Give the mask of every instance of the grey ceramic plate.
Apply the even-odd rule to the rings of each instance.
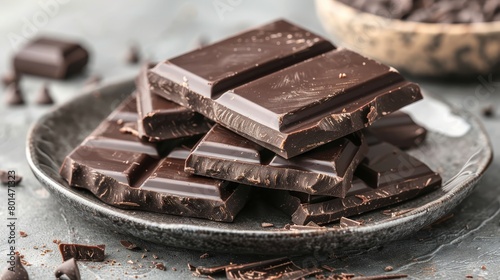
[[[401,215],[390,216],[380,210],[356,217],[365,221],[363,226],[345,229],[330,227],[322,229],[290,230],[279,229],[289,222],[289,217],[255,199],[248,204],[233,223],[220,223],[198,219],[119,209],[103,203],[86,191],[70,188],[57,172],[64,158],[126,96],[132,91],[133,85],[130,80],[101,88],[98,92],[80,96],[56,109],[43,117],[33,126],[27,140],[27,158],[36,177],[65,207],[72,208],[84,218],[89,219],[109,228],[147,240],[173,246],[209,251],[229,251],[237,253],[270,254],[298,254],[312,252],[366,248],[404,237],[435,221],[462,201],[472,190],[491,161],[492,151],[488,138],[480,123],[466,112],[452,110],[452,119],[458,123],[459,135],[452,136],[431,131],[425,144],[411,153],[442,174],[445,183],[442,188],[427,195],[386,209],[392,212],[400,211]],[[434,129],[437,119],[442,120],[450,108],[435,99],[428,98],[412,110],[415,116],[424,116],[422,124]],[[261,222],[272,222],[276,228],[261,228]],[[453,126],[445,123],[445,129]]]

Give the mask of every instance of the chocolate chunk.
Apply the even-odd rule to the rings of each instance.
[[[369,133],[367,136],[369,144],[378,139],[389,143],[396,146],[401,149],[409,149],[418,146],[426,140],[427,130],[423,127],[415,123],[409,115],[403,112],[398,111],[384,117],[377,121],[367,129]],[[372,139],[374,135],[376,139]]]
[[[117,120],[131,121],[137,118],[137,112],[133,112],[135,101],[132,96],[118,108],[79,146],[66,158],[61,168],[60,173],[68,182],[70,186],[88,189],[98,198],[106,203],[120,208],[141,210],[230,222],[244,205],[250,188],[236,184],[204,177],[191,175],[184,172],[184,162],[197,138],[185,140],[172,140],[156,144],[142,142],[132,135],[120,133]]]
[[[156,269],[164,271],[168,270],[167,269],[163,263],[161,262],[156,262],[154,265]]]
[[[306,224],[311,221],[321,225],[333,222],[343,217],[349,217],[407,200],[435,189],[441,186],[441,177],[430,169],[423,163],[388,143],[381,143],[371,146],[365,159],[360,165],[355,173],[361,180],[355,177],[353,185],[345,198],[334,198],[323,196],[306,196],[301,193],[277,191],[273,192],[274,196],[272,200],[281,209],[292,216],[292,221],[297,224]]]
[[[14,83],[10,85],[9,85],[6,90],[5,92],[6,96],[6,102],[8,105],[15,106],[21,105],[25,104],[22,92],[18,84]]]
[[[13,185],[11,184],[17,185],[22,181],[23,177],[14,172],[10,171],[12,172],[1,170],[0,171],[0,183],[4,185]]]
[[[125,240],[121,240],[120,243],[123,247],[129,250],[140,250],[140,248],[135,244],[129,241]]]
[[[31,41],[26,45],[15,55],[13,63],[16,73],[20,73],[58,79],[64,79],[70,76],[81,72],[88,62],[89,54],[79,43],[47,37],[41,37]]]
[[[334,141],[303,154],[287,160],[228,130],[219,125],[215,125],[202,139],[192,151],[186,161],[186,171],[195,174],[232,181],[255,186],[276,189],[297,191],[316,195],[320,194],[340,197],[344,197],[351,186],[352,175],[367,151],[367,147],[360,134],[354,134]]]
[[[12,265],[10,261],[7,262],[8,266],[4,268],[4,269],[1,275],[0,274],[0,279],[5,280],[29,280],[29,276],[26,270],[22,264],[19,254],[15,254],[14,257],[14,265]]]
[[[58,247],[64,262],[74,257],[74,260],[83,261],[87,261],[100,262],[104,261],[105,257],[105,245],[94,245],[72,244],[62,243],[58,245]]]
[[[49,105],[55,103],[50,95],[50,92],[46,84],[44,84],[40,90],[36,98],[36,103],[42,105]]]
[[[14,72],[8,72],[2,76],[2,84],[6,87],[14,83],[18,83],[20,79],[20,76],[16,75],[16,73]]]
[[[56,279],[60,279],[60,277],[64,275],[71,280],[80,280],[81,276],[79,270],[76,260],[73,258],[71,258],[58,266],[55,271],[55,275]]]
[[[419,87],[415,84],[408,82],[394,69],[344,49],[334,50],[332,45],[320,37],[284,21],[277,22],[247,32],[161,63],[149,71],[148,77],[156,92],[166,98],[196,111],[285,158],[290,158],[364,128],[376,120],[422,98]],[[331,79],[343,73],[342,79]]]
[[[137,104],[139,117],[138,126],[138,130],[140,137],[152,141],[159,141],[197,135],[205,133],[210,129],[211,125],[210,121],[199,114],[189,109],[183,107],[173,102],[167,100],[154,93],[147,79],[147,72],[151,65],[145,64],[136,80],[137,96]]]
[[[138,47],[134,45],[133,45],[128,48],[125,58],[127,63],[132,64],[136,64],[140,62],[140,53]]]

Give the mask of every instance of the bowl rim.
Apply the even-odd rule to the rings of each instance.
[[[386,29],[394,30],[400,32],[413,32],[433,34],[446,33],[450,35],[453,34],[457,35],[470,34],[483,34],[495,32],[500,32],[500,21],[483,22],[473,23],[430,23],[411,21],[389,18],[365,12],[340,2],[337,0],[316,0],[316,5],[317,9],[326,7],[330,10],[338,10],[338,14],[347,13],[354,14],[357,16],[362,16],[369,20],[370,19],[376,22],[384,21],[387,22]]]

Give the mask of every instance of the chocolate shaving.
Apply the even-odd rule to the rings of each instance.
[[[66,275],[70,280],[80,280],[81,276],[79,270],[76,260],[73,258],[71,258],[58,266],[55,271],[55,275],[56,279],[59,279],[62,275]]]
[[[350,219],[345,217],[341,217],[340,220],[340,227],[342,228],[353,227],[360,226],[362,223],[358,221]]]

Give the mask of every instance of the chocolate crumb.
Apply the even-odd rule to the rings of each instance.
[[[211,256],[207,253],[202,254],[199,258],[202,259],[206,259],[210,257]]]
[[[74,258],[70,258],[72,259],[67,260],[57,267],[55,271],[55,275],[56,279],[59,279],[62,275],[66,275],[70,280],[80,280],[81,276],[79,270],[76,260]]]
[[[156,255],[154,254],[151,256],[155,259],[159,259],[160,258]]]
[[[154,264],[156,269],[162,270],[165,271],[167,270],[165,266],[162,262],[158,262]],[[177,269],[173,268],[171,269],[175,271]]]
[[[465,277],[469,279],[473,279],[474,277],[471,275],[466,275]]]
[[[174,271],[176,271],[178,270],[174,267],[172,267],[173,272]]]
[[[485,265],[482,265],[481,268],[482,270],[486,270],[487,269]]]
[[[488,105],[482,109],[482,115],[485,117],[490,118],[495,116],[495,107],[494,109],[493,105]]]
[[[135,244],[129,241],[125,240],[121,240],[120,243],[123,247],[129,250],[140,250],[140,248]]]
[[[140,54],[138,47],[135,45],[131,45],[127,51],[125,58],[127,63],[130,64],[135,64],[139,63],[140,59]]]
[[[19,233],[20,237],[24,237],[23,238],[28,236],[28,234],[27,233],[23,231],[19,231]]]
[[[8,105],[15,106],[22,105],[25,103],[23,98],[21,89],[20,89],[18,84],[14,83],[7,87],[5,94],[6,94],[6,102]]]
[[[393,271],[393,267],[391,266],[386,266],[384,269],[384,271],[390,272],[388,271]]]
[[[264,223],[261,223],[261,227],[264,228],[274,227],[274,224],[266,222],[262,222]]]
[[[61,242],[62,241],[58,239],[54,239],[52,242],[56,244],[60,244]]]
[[[43,84],[43,85],[38,93],[37,97],[36,98],[36,103],[40,105],[49,105],[54,103],[54,102],[50,94],[47,84]]]

